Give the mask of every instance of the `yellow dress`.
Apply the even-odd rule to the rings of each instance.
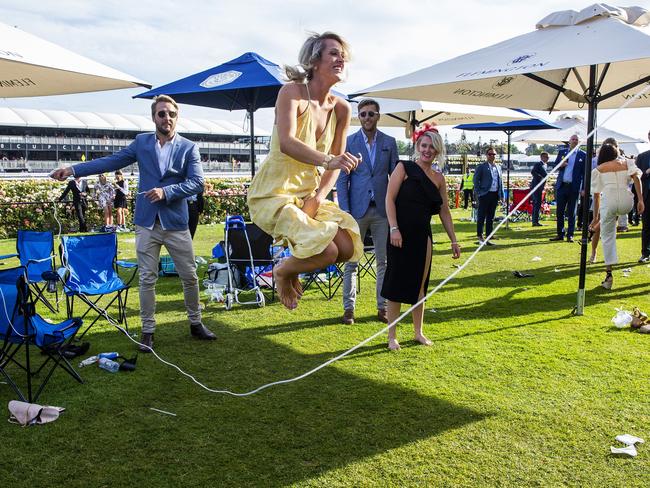
[[[321,203],[315,217],[311,218],[301,210],[304,199],[314,195],[320,183],[322,168],[298,161],[281,152],[276,127],[274,126],[271,141],[270,151],[264,163],[254,178],[249,189],[247,200],[252,221],[273,237],[278,244],[288,246],[293,256],[304,259],[321,253],[334,238],[339,228],[345,229],[351,236],[355,248],[351,261],[359,261],[363,254],[363,245],[357,223],[351,215],[341,210],[334,202],[326,200]],[[298,116],[296,137],[309,146],[328,155],[334,138],[336,126],[336,113],[332,111],[322,135],[316,140],[314,124],[311,115],[311,107]]]

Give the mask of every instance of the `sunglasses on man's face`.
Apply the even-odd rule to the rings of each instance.
[[[496,153],[487,153],[488,156],[496,156]]]
[[[168,111],[162,110],[157,112],[157,116],[162,119],[167,115],[171,118],[173,119],[177,117],[178,113],[175,111]]]
[[[359,117],[362,118],[371,117],[371,118],[378,114],[378,112],[370,111],[364,111],[359,113]]]

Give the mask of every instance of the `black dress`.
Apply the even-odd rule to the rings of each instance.
[[[437,187],[415,162],[400,162],[404,167],[407,177],[402,183],[395,202],[397,222],[402,238],[402,248],[395,247],[390,244],[390,235],[387,244],[387,268],[384,279],[381,294],[385,298],[395,302],[413,304],[417,302],[419,298],[428,246],[432,236],[430,223],[432,215],[439,214],[443,200]],[[430,269],[429,265],[424,288],[425,292],[428,286]]]
[[[125,179],[120,181],[116,181],[116,185],[122,189],[116,189],[115,194],[113,207],[118,208],[127,208],[127,201],[126,196],[124,192],[125,188]]]

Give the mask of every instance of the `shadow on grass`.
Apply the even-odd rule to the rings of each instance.
[[[45,390],[42,401],[68,408],[59,421],[45,428],[21,429],[5,423],[0,432],[5,440],[5,449],[29,454],[16,458],[7,482],[36,486],[46,473],[51,484],[70,484],[70,471],[61,468],[75,455],[74,471],[87,473],[84,484],[121,486],[144,483],[149,486],[282,486],[298,483],[393,449],[487,418],[485,414],[394,384],[357,375],[330,366],[305,379],[286,385],[276,386],[246,398],[209,394],[152,356],[140,354],[136,372],[111,374],[95,367],[81,370],[87,384],[77,385],[59,371]],[[211,385],[245,391],[271,381],[297,376],[332,357],[333,352],[305,355],[263,337],[279,333],[277,327],[246,329],[220,327],[218,342],[193,341],[184,327],[161,323],[156,333],[156,348],[161,355]],[[87,336],[92,343],[91,353],[107,350],[118,350],[129,356],[134,347],[124,336],[105,328]],[[49,451],[45,459],[30,447],[36,442]],[[399,357],[387,354],[386,367],[391,371]],[[10,400],[11,391],[0,384],[0,399]],[[307,322],[288,325],[280,330],[305,329]],[[174,417],[154,412],[151,407],[175,413]]]

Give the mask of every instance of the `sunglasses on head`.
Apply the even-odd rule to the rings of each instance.
[[[359,117],[364,118],[369,117],[373,117],[379,113],[380,112],[370,111],[364,111],[359,113]]]
[[[171,118],[173,119],[177,117],[178,113],[179,112],[173,111],[169,111],[161,110],[157,112],[157,116],[160,118],[164,118],[167,115]]]

